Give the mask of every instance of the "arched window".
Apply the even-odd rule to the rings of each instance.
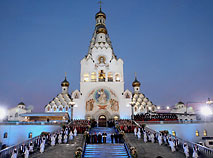
[[[96,82],[96,72],[92,72],[91,75],[91,82]]]
[[[130,94],[128,93],[126,93],[126,99],[129,99],[130,98]]]
[[[15,117],[18,117],[18,113],[15,113]]]
[[[196,130],[196,131],[196,135],[198,138],[199,134],[198,130]]]
[[[56,106],[55,108],[54,106],[54,113],[57,109]]]
[[[99,82],[105,82],[105,74],[103,70],[100,70],[99,73]]]
[[[108,72],[108,82],[113,82],[113,76],[112,72]]]
[[[116,82],[120,82],[120,75],[118,74],[115,75],[115,80]]]
[[[60,106],[59,111],[62,111],[64,109],[61,107]]]
[[[32,138],[32,132],[30,132],[28,136],[28,138]]]
[[[68,107],[66,107],[66,111],[68,111]]]
[[[7,138],[8,137],[8,133],[6,132],[5,131],[4,136],[3,138]]]
[[[114,120],[118,120],[120,118],[118,116],[114,116]]]
[[[88,82],[89,80],[89,74],[85,73],[87,74],[84,74],[83,79],[84,77],[84,82]]]
[[[50,111],[50,107],[48,105],[47,111]]]

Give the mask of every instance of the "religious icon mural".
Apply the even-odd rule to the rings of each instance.
[[[119,104],[118,99],[116,95],[111,89],[105,88],[98,88],[93,90],[88,94],[88,98],[86,102],[86,110],[90,116],[96,113],[100,110],[105,110],[103,111],[108,112],[112,114],[112,116],[119,113]]]
[[[108,100],[109,102],[110,96],[110,92],[109,94],[108,90],[101,88],[103,89],[100,89],[96,90],[95,95],[94,93],[94,97],[97,103],[102,105],[107,104]]]
[[[111,106],[111,110],[117,112],[119,111],[119,108],[118,101],[114,100],[116,99],[111,99],[110,102]]]
[[[92,111],[94,106],[94,101],[95,100],[91,99],[87,101],[86,104],[86,111]]]

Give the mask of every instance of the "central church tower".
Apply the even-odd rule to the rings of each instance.
[[[129,119],[131,114],[131,108],[129,104],[131,100],[131,92],[128,90],[124,91],[123,59],[118,59],[114,53],[105,22],[106,22],[106,15],[101,9],[95,16],[96,23],[95,28],[90,44],[89,48],[88,53],[81,61],[80,87],[80,91],[76,90],[72,93],[72,97],[76,104],[74,107],[74,119],[94,119],[98,121],[104,120],[115,119]]]

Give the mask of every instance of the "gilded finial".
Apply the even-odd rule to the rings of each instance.
[[[101,0],[98,2],[100,5],[100,9],[101,11],[101,6],[103,2]]]
[[[137,78],[136,71],[135,73],[135,80]]]
[[[67,72],[65,72],[65,78],[67,78]]]

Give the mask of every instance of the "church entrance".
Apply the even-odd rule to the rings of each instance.
[[[101,127],[106,127],[106,116],[104,115],[100,115],[98,121],[98,126]]]

